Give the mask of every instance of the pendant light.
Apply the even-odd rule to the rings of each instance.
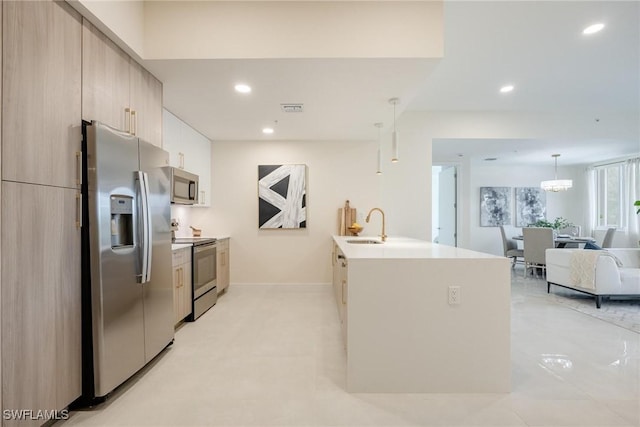
[[[381,143],[380,130],[383,125],[384,124],[379,122],[374,124],[374,126],[378,128],[378,139],[377,160],[377,169],[376,174],[378,175],[382,175],[381,168]]]
[[[389,98],[389,103],[393,105],[393,121],[392,144],[392,155],[391,162],[395,163],[398,162],[399,158],[398,152],[399,138],[398,132],[396,130],[396,106],[399,102],[399,98]]]
[[[545,191],[557,192],[561,191],[565,191],[572,187],[572,180],[558,180],[557,175],[557,159],[561,154],[553,154],[552,156],[555,160],[555,176],[554,180],[541,181],[541,188]]]

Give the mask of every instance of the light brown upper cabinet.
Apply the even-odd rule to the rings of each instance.
[[[78,188],[81,170],[80,159],[75,155],[80,151],[81,141],[81,16],[63,2],[46,2],[12,1],[3,3],[3,37],[2,158],[2,180],[42,184],[71,188]]]
[[[82,118],[87,121],[96,120],[115,128],[134,134],[146,141],[158,146],[162,146],[162,83],[141,66],[85,19],[83,23],[82,72]]]
[[[129,108],[129,56],[84,18],[82,32],[82,119],[89,121],[97,120],[116,129],[129,130],[129,115],[125,111]]]
[[[131,58],[130,65],[130,91],[131,95],[130,100],[132,115],[132,119],[133,133],[146,141],[158,146],[162,146],[162,96],[163,90],[162,83],[135,61]]]

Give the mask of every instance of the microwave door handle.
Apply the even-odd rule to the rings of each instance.
[[[189,192],[188,199],[190,200],[194,200],[195,202],[197,192],[196,185],[195,181],[189,181]]]
[[[145,198],[146,200],[146,213],[145,217],[147,234],[146,235],[146,255],[147,261],[146,263],[147,267],[146,280],[148,283],[151,279],[152,257],[153,238],[152,231],[152,223],[150,203],[149,177],[147,173],[143,173],[144,179]]]
[[[138,195],[138,202],[140,206],[139,230],[141,230],[142,238],[140,244],[140,249],[142,253],[140,258],[141,262],[140,275],[140,283],[147,283],[148,261],[148,235],[147,220],[148,200],[146,196],[145,174],[141,171],[137,171]]]

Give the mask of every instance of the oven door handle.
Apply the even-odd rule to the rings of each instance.
[[[214,243],[210,243],[212,244],[203,244],[198,246],[194,246],[194,253],[199,253],[205,251],[210,250],[216,247],[216,244]]]

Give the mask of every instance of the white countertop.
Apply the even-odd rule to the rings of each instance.
[[[493,255],[429,242],[421,240],[403,237],[388,237],[386,241],[380,244],[355,244],[346,242],[349,240],[375,240],[380,241],[380,237],[371,237],[333,236],[334,240],[345,255],[347,259],[456,259],[464,258],[469,259],[503,258]]]
[[[178,244],[172,243],[171,247],[173,251],[181,249],[192,246],[192,244]]]
[[[181,249],[192,246],[192,244],[188,243],[181,243],[175,244],[177,243],[172,243],[172,251],[178,250]],[[222,236],[211,237],[211,238],[215,238],[217,240],[221,240],[230,239],[230,236],[226,235],[222,235]],[[182,237],[190,237],[188,236],[179,236]],[[205,236],[203,237],[207,237],[209,236]]]

